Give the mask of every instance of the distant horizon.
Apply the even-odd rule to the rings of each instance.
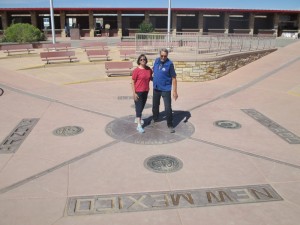
[[[171,8],[185,8],[189,9],[193,8],[198,9],[228,9],[261,10],[279,10],[300,11],[300,0],[276,0],[272,1],[268,0],[263,1],[259,0],[246,1],[236,0],[218,0],[218,2],[209,2],[202,0],[184,0],[186,1],[178,0],[171,0]],[[52,0],[54,8],[147,8],[151,9],[156,8],[168,8],[168,0],[153,0],[150,2],[146,1],[132,0],[115,0],[111,1],[97,0]],[[49,8],[50,4],[50,0],[0,0],[0,8]]]

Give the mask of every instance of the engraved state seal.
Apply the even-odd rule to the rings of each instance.
[[[183,165],[182,161],[175,157],[168,155],[155,155],[145,159],[144,164],[145,167],[150,170],[159,173],[168,173],[175,172],[181,169]]]

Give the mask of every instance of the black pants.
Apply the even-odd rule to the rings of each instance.
[[[136,117],[140,117],[141,118],[142,116],[142,112],[145,106],[147,100],[148,94],[148,92],[136,92],[136,93],[138,96],[139,97],[137,101],[135,101],[135,107],[136,113]]]
[[[173,127],[173,119],[171,103],[171,91],[161,91],[154,89],[153,92],[153,107],[152,105],[153,119],[154,121],[158,121],[159,115],[159,109],[161,96],[163,99],[165,108],[165,112],[167,117],[167,123],[168,127]]]

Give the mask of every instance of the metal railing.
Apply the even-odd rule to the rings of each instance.
[[[136,51],[138,52],[150,54],[157,54],[161,48],[168,48],[170,52],[179,53],[183,56],[187,53],[190,57],[192,54],[199,55],[205,54],[216,55],[229,54],[233,53],[242,52],[262,50],[271,49],[275,48],[276,41],[275,37],[267,36],[232,35],[202,35],[198,34],[188,35],[184,34],[176,35],[170,34],[168,37],[168,34],[147,34],[137,33],[136,36]]]

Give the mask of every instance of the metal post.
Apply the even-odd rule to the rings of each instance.
[[[53,5],[53,0],[50,0],[50,6],[51,22],[52,37],[52,41],[54,45],[56,41],[55,38],[55,25],[54,20]]]
[[[171,17],[171,0],[169,0],[168,9],[168,26],[167,35],[168,39],[167,37],[168,41],[168,47],[170,43],[170,31]]]

